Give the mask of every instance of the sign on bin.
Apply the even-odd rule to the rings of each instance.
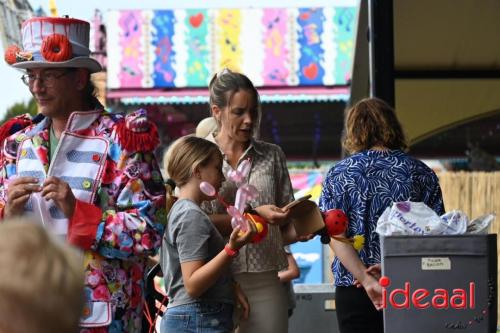
[[[384,311],[384,329],[385,333],[456,332],[490,333],[496,331],[497,317],[497,262],[496,235],[458,235],[454,236],[398,236],[382,237],[382,276],[379,281],[382,288],[382,299]]]

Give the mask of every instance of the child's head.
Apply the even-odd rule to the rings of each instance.
[[[68,246],[50,237],[42,226],[23,220],[12,220],[0,224],[0,332],[18,332],[22,333],[41,332],[76,332],[84,301],[84,279],[82,259]]]
[[[222,156],[217,145],[205,139],[194,136],[186,136],[177,140],[169,150],[169,157],[164,166],[170,178],[175,182],[178,187],[182,187],[190,181],[192,177],[199,174],[206,181],[210,182],[212,176],[213,182],[221,182],[224,180],[221,169],[222,163]],[[211,184],[215,187],[220,186],[220,184]],[[213,165],[213,169],[208,167]]]
[[[217,131],[217,123],[214,117],[207,117],[200,121],[197,126],[195,135],[198,137],[205,138],[210,134]]]

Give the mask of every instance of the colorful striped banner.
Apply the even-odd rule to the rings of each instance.
[[[286,9],[264,9],[263,14],[262,25],[264,26],[263,47],[264,45],[265,54],[263,74],[262,73],[264,86],[286,86],[288,77],[290,73],[289,66],[289,52],[288,45],[286,45],[287,26],[288,17]]]
[[[215,21],[216,29],[214,38],[215,38],[218,50],[218,59],[217,63],[220,70],[221,69],[226,67],[234,71],[241,71],[242,55],[242,50],[243,44],[240,42],[239,37],[241,29],[241,12],[237,9],[224,9],[217,12]]]
[[[121,32],[119,39],[119,46],[122,51],[122,55],[120,63],[120,72],[118,73],[120,86],[125,88],[142,86],[143,73],[142,70],[143,66],[142,37],[142,22],[141,11],[135,10],[122,12],[118,22]]]
[[[354,42],[355,19],[357,14],[357,6],[304,8],[231,9],[143,10],[112,11],[107,14],[108,34],[108,87],[112,89],[129,88],[181,88],[188,87],[199,88],[207,86],[213,74],[225,67],[246,73],[257,86],[283,87],[290,86],[321,86],[344,85],[350,80]]]
[[[173,46],[172,39],[174,32],[174,27],[175,19],[173,11],[169,10],[163,10],[159,11],[155,11],[152,20],[152,29],[154,29],[153,37],[151,42],[155,47],[155,56],[153,78],[155,87],[174,87],[174,81],[176,73],[173,69],[172,64],[175,53]]]
[[[333,18],[334,23],[336,26],[336,32],[333,44],[337,46],[337,55],[335,65],[336,71],[335,82],[348,82],[351,78],[351,69],[354,53],[354,43],[353,36],[355,13],[352,8],[348,7],[335,8],[335,15]]]
[[[185,19],[186,33],[186,42],[188,51],[187,58],[186,86],[195,87],[202,87],[207,86],[211,75],[211,63],[209,37],[209,21],[208,10],[204,9],[205,10],[187,10]]]
[[[311,9],[299,9],[298,28],[298,41],[300,45],[299,72],[299,85],[322,85],[323,83],[324,70],[323,65],[323,50],[320,37],[323,31],[323,24],[324,18],[322,9],[318,8]]]

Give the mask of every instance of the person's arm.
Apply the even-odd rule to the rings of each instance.
[[[17,132],[33,124],[32,117],[28,113],[16,116],[4,122],[0,127],[0,221],[8,217],[9,213],[6,214],[5,209],[8,200],[7,191],[7,183],[9,178],[16,174],[16,163],[18,143],[17,138],[9,138]],[[21,202],[20,205],[24,207],[25,202]],[[24,197],[17,201],[23,201]]]
[[[288,218],[289,211],[286,211],[274,205],[262,205],[255,208],[254,210],[270,224],[276,225],[283,226],[287,225],[289,223]]]
[[[193,298],[198,298],[212,286],[214,285],[225,267],[231,262],[232,258],[225,249],[217,254],[214,258],[207,262],[200,260],[181,262],[181,268],[184,285],[188,294]],[[226,246],[233,250],[238,250],[244,245],[248,243],[255,234],[256,230],[254,223],[249,223],[250,229],[244,233],[240,233],[239,227],[236,227],[231,234],[228,244]]]
[[[331,248],[342,264],[364,288],[376,309],[382,309],[382,289],[375,277],[367,271],[366,267],[361,261],[355,249],[349,244],[333,240],[329,243]],[[341,237],[345,237],[344,233]]]
[[[232,258],[223,250],[218,255],[208,262],[200,261],[193,261],[181,263],[181,267],[184,285],[188,294],[193,298],[198,298],[212,286],[214,285],[225,267],[230,263]]]
[[[241,306],[242,310],[240,319],[244,320],[248,320],[250,313],[250,305],[248,299],[248,298],[244,292],[239,284],[235,282],[234,285],[235,298],[237,303],[237,307]]]
[[[97,195],[93,203],[87,203],[77,200],[74,213],[69,222],[68,239],[70,243],[83,249],[92,249],[109,258],[115,258],[126,259],[133,256],[147,256],[155,254],[161,243],[161,236],[163,232],[163,225],[166,221],[165,206],[165,190],[158,164],[152,151],[146,151],[128,152],[124,149],[114,148],[120,152],[119,156],[108,154],[101,186],[97,191]],[[119,141],[112,144],[118,147]]]
[[[119,189],[111,200],[116,203],[112,206],[107,206],[104,211],[99,205],[99,197],[94,205],[77,200],[74,213],[69,223],[68,242],[83,249],[94,249],[105,257],[125,259],[134,255],[140,255],[147,256],[155,254],[161,243],[161,236],[166,217],[164,205],[165,201],[165,193],[157,163],[152,153],[137,153],[130,156],[130,161],[134,160],[142,166],[144,172],[140,173],[137,178],[131,179],[124,174],[124,170],[115,170],[117,178],[122,180]],[[109,187],[106,183],[97,192],[109,192]],[[146,177],[156,171],[156,180]]]
[[[278,272],[278,276],[279,280],[283,283],[291,281],[299,277],[300,275],[300,270],[294,257],[292,253],[287,253],[287,256],[288,268],[285,270]]]
[[[343,265],[365,289],[369,297],[377,309],[381,309],[381,288],[374,276],[370,273],[362,262],[358,254],[351,244],[347,244],[336,240],[330,240],[330,247]],[[345,177],[338,177],[338,172],[335,167],[328,172],[324,182],[322,191],[319,202],[320,210],[327,211],[330,209],[341,209],[347,213],[350,209],[350,203],[349,196],[346,192],[348,188],[343,180]],[[346,237],[345,232],[344,234],[339,237]]]
[[[270,224],[275,224],[280,225],[283,223],[285,223],[288,215],[288,211],[285,212],[280,208],[273,205],[263,205],[254,209],[257,214],[262,217]],[[231,216],[227,214],[210,214],[210,219],[215,226],[218,230],[223,236],[229,236],[233,230],[231,224]]]
[[[15,154],[17,150],[17,146],[10,152],[10,158],[8,158],[6,152],[8,141],[7,139],[5,139],[0,142],[0,219],[2,220],[8,217],[9,214],[5,212],[7,204],[8,196],[7,192],[9,180],[12,177],[16,175],[16,161],[12,159],[15,158]]]

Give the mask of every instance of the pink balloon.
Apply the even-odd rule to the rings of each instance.
[[[228,214],[232,217],[237,217],[241,216],[241,214],[235,206],[229,206],[226,210]]]
[[[245,185],[240,186],[237,191],[235,199],[235,206],[241,213],[244,211],[247,201],[255,199],[258,195],[258,191],[257,190],[254,186],[249,184],[245,184]]]
[[[240,217],[233,217],[231,220],[231,224],[233,229],[237,226],[239,226],[241,231],[246,232],[248,229],[248,223],[246,219],[242,216],[238,216]]]
[[[202,182],[201,182],[199,186],[201,191],[206,195],[211,197],[215,196],[216,192],[215,188],[209,183],[204,181]]]
[[[227,172],[227,178],[232,181],[238,185],[239,185],[243,182],[244,182],[249,172],[251,167],[251,162],[247,159],[242,161],[239,165],[236,170],[231,170]]]
[[[241,214],[237,216],[233,216],[233,217],[231,220],[231,227],[236,228],[237,226],[240,227],[241,231],[243,231],[244,232],[248,230],[248,224],[247,219],[242,216]]]
[[[232,217],[231,224],[234,229],[238,225],[243,232],[247,231],[249,227],[247,219],[243,215],[244,209],[248,200],[251,200],[257,198],[258,192],[254,186],[247,183],[246,180],[251,168],[251,164],[249,158],[241,162],[236,170],[231,170],[227,172],[226,177],[229,180],[234,182],[238,187],[235,200],[235,205],[229,205],[224,202],[223,198],[218,195],[212,185],[206,182],[200,183],[200,188],[203,193],[209,196],[216,196],[226,207],[227,213]]]
[[[248,200],[252,200],[258,197],[258,191],[255,186],[254,186],[250,184],[247,184],[243,186],[243,187],[247,195]]]
[[[227,174],[227,178],[236,183],[240,183],[243,179],[243,177],[241,173],[239,171],[235,170],[230,170]]]
[[[244,159],[240,164],[237,169],[243,178],[246,178],[250,170],[251,166],[249,159]]]
[[[231,225],[233,229],[237,226],[239,226],[242,231],[244,232],[249,229],[248,228],[248,223],[247,221],[237,208],[233,206],[230,206],[226,209],[228,213],[232,218],[231,221]]]

